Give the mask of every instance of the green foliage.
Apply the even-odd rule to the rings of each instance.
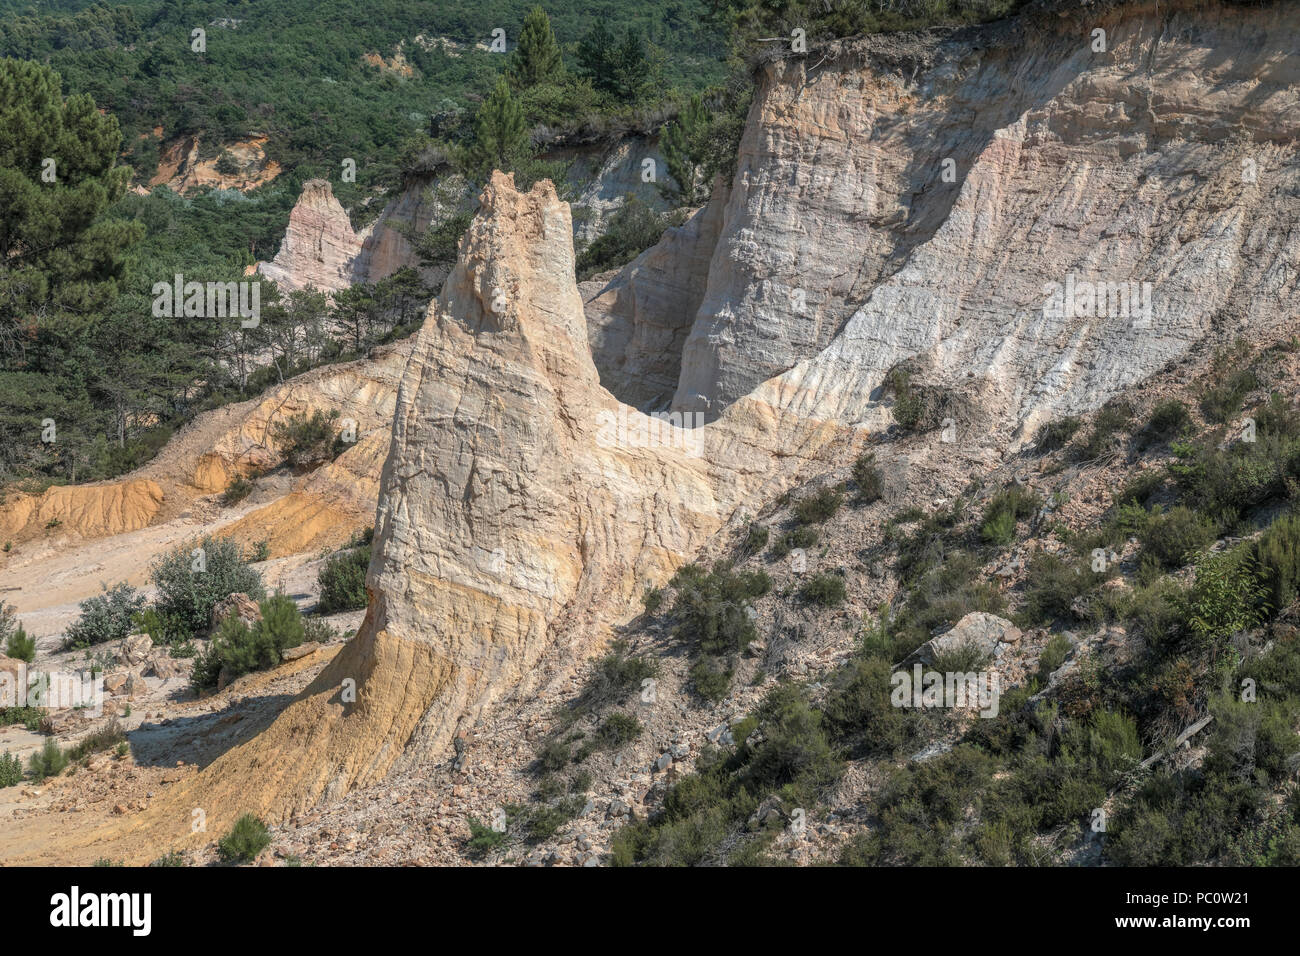
[[[621,712],[615,712],[605,719],[597,733],[597,738],[601,746],[611,749],[617,749],[636,739],[643,731],[642,725],[634,716]]]
[[[935,26],[973,24],[1008,16],[1025,4],[1028,0],[896,0],[886,3],[875,0],[858,0],[829,4],[807,0],[797,0],[777,5],[751,0],[706,0],[711,19],[731,33],[733,49],[738,55],[769,47],[759,41],[773,37],[788,38],[795,27],[805,28],[809,42],[896,30],[917,30]]]
[[[30,664],[34,662],[36,653],[35,639],[27,635],[23,628],[20,626],[8,636],[4,646],[4,656],[23,661]]]
[[[628,195],[625,201],[609,218],[604,232],[581,252],[576,261],[576,271],[580,281],[588,279],[597,274],[623,265],[657,243],[666,229],[682,224],[683,216],[681,212],[658,212],[635,195]]]
[[[1284,516],[1272,523],[1254,544],[1252,553],[1253,561],[1259,572],[1259,579],[1265,590],[1264,602],[1275,614],[1287,608],[1300,597],[1300,515],[1292,513]]]
[[[1041,500],[1033,491],[1013,485],[994,496],[984,510],[981,522],[981,536],[986,542],[998,546],[1005,546],[1014,540],[1017,520],[1031,516],[1041,505]]]
[[[1300,474],[1300,440],[1264,433],[1254,442],[1235,442],[1224,449],[1209,441],[1202,443],[1175,443],[1173,449],[1178,459],[1168,467],[1177,484],[1183,502],[1196,510],[1222,530],[1228,530],[1242,520],[1251,509],[1281,496]]]
[[[894,393],[894,402],[890,409],[895,422],[906,432],[917,430],[922,425],[926,410],[926,403],[918,391],[912,386],[910,376],[907,372],[901,369],[893,369],[887,377],[886,384]]]
[[[802,525],[817,524],[825,522],[837,512],[842,503],[843,496],[833,488],[825,487],[797,502],[792,510],[796,521]]]
[[[248,862],[254,860],[271,842],[270,832],[264,823],[253,814],[245,813],[239,817],[230,831],[218,841],[218,854],[224,862]]]
[[[776,559],[781,559],[787,556],[795,549],[807,549],[816,544],[819,538],[818,532],[813,528],[801,526],[776,538],[770,550],[772,557]]]
[[[867,504],[880,500],[883,495],[883,472],[876,466],[874,453],[865,453],[855,459],[852,469],[852,478],[857,490],[857,498],[860,503]]]
[[[371,558],[371,549],[367,547],[357,547],[338,551],[328,557],[318,571],[318,581],[320,596],[317,607],[318,613],[329,614],[341,611],[365,609],[369,603],[365,585],[365,578]]]
[[[134,616],[144,608],[145,598],[136,589],[122,581],[111,588],[101,585],[103,593],[80,602],[80,617],[65,630],[64,649],[79,649],[106,642],[123,639],[132,633]]]
[[[800,596],[806,601],[825,607],[834,607],[844,602],[846,595],[846,585],[843,577],[837,574],[826,572],[813,575],[800,589]]]
[[[309,416],[306,412],[292,414],[286,421],[273,423],[271,431],[285,461],[295,468],[311,467],[332,459],[335,455],[335,435],[333,423],[338,416],[337,409],[326,413],[316,408]]]
[[[468,816],[467,821],[470,832],[470,837],[466,844],[471,853],[482,856],[503,845],[507,836],[505,830],[496,831],[473,816]]]
[[[157,590],[153,608],[161,618],[168,621],[186,637],[197,635],[209,629],[213,607],[232,593],[244,593],[258,601],[266,594],[260,573],[248,566],[237,543],[233,539],[205,536],[199,540],[188,542],[160,556],[151,566],[151,579]]]
[[[0,757],[0,789],[14,786],[21,782],[23,778],[21,762],[6,750]]]
[[[1037,435],[1036,444],[1037,452],[1046,453],[1064,447],[1083,424],[1083,420],[1075,416],[1068,416],[1063,418],[1052,420],[1041,427]]]
[[[750,97],[750,85],[730,87],[709,101],[699,94],[693,95],[674,120],[664,126],[660,140],[660,146],[672,182],[666,188],[671,192],[674,188],[683,204],[690,206],[698,205],[708,198],[715,177],[720,175],[729,179],[732,173]]]
[[[86,736],[79,741],[67,753],[69,760],[75,762],[84,760],[95,753],[111,750],[116,750],[120,745],[127,744],[126,735],[114,717],[107,726]]]
[[[224,506],[230,507],[241,502],[251,494],[255,487],[253,483],[243,476],[237,475],[231,480],[223,494],[221,501]]]
[[[1094,460],[1114,450],[1115,439],[1126,427],[1132,418],[1132,410],[1126,403],[1109,403],[1097,412],[1087,440],[1078,448],[1077,455],[1078,459],[1086,461]]]
[[[1169,399],[1156,405],[1139,437],[1142,446],[1162,444],[1180,436],[1191,427],[1191,416],[1185,404],[1175,399]]]
[[[1038,673],[1039,681],[1045,686],[1051,674],[1062,666],[1073,648],[1069,639],[1064,634],[1058,633],[1052,635],[1040,654],[1038,664]]]
[[[1086,561],[1070,562],[1055,554],[1040,551],[1033,556],[1028,564],[1022,613],[1027,623],[1038,624],[1069,616],[1074,600],[1103,581],[1104,574],[1094,572]]]
[[[747,527],[745,537],[740,545],[739,553],[742,558],[751,556],[760,553],[767,545],[769,538],[769,529],[765,526],[761,525],[756,522],[750,522]]]
[[[1261,606],[1268,589],[1261,586],[1251,556],[1245,548],[1223,553],[1202,555],[1197,561],[1195,580],[1190,590],[1188,626],[1195,640],[1211,650],[1212,657],[1222,651],[1233,634],[1255,627],[1263,617]]]
[[[520,170],[531,158],[532,152],[529,134],[521,107],[511,91],[508,82],[501,77],[474,117],[474,139],[469,147],[466,159],[467,167],[477,179],[485,180],[494,169],[509,172]]]
[[[564,71],[561,53],[548,16],[540,6],[533,6],[525,16],[517,47],[513,53],[506,74],[517,87],[529,87],[558,80]]]
[[[29,757],[27,772],[35,783],[42,783],[47,777],[59,776],[69,764],[69,758],[66,752],[61,749],[53,738],[48,738],[42,749]]]
[[[1153,516],[1142,532],[1141,541],[1144,555],[1148,555],[1164,567],[1177,568],[1188,562],[1189,556],[1204,549],[1215,539],[1215,528],[1213,522],[1188,507],[1179,505],[1164,513]]]
[[[1208,420],[1215,423],[1226,422],[1239,412],[1246,395],[1259,386],[1254,372],[1244,369],[1232,372],[1207,387],[1201,398],[1201,410]]]
[[[698,660],[691,666],[688,675],[695,692],[704,699],[715,702],[720,701],[725,698],[730,687],[733,671],[723,660],[705,655]]]
[[[281,662],[283,651],[301,645],[305,636],[305,627],[296,603],[287,595],[276,593],[259,604],[263,617],[251,629],[235,615],[231,615],[222,622],[207,649],[195,663],[190,679],[196,690],[203,690],[216,685],[222,671],[229,681],[252,671],[273,668]]]
[[[638,103],[649,96],[660,83],[662,74],[662,58],[658,50],[649,45],[641,32],[628,26],[620,39],[606,27],[603,17],[579,42],[576,53],[579,72],[589,80],[595,89],[618,103],[631,105]]]
[[[723,565],[706,574],[694,565],[686,565],[674,575],[673,584],[677,591],[672,610],[676,625],[674,635],[680,640],[708,654],[721,655],[742,650],[758,635],[746,612],[752,599],[766,592],[772,584],[765,574],[736,573]]]
[[[169,868],[184,867],[188,865],[187,858],[184,851],[177,850],[173,850],[154,860],[148,866],[152,868]]]

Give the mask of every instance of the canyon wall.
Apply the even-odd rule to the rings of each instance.
[[[522,194],[500,173],[486,187],[457,264],[427,316],[401,380],[380,488],[376,548],[367,581],[372,600],[359,634],[265,733],[220,758],[141,826],[179,827],[198,800],[226,816],[252,809],[273,821],[358,785],[446,758],[452,739],[504,695],[526,691],[543,646],[569,647],[576,660],[600,647],[612,625],[634,616],[642,588],[661,582],[709,537],[795,483],[850,460],[891,418],[881,386],[888,370],[906,360],[919,387],[946,390],[987,420],[941,454],[970,474],[1004,454],[1011,434],[1049,415],[1090,409],[1178,357],[1251,329],[1270,329],[1291,312],[1300,270],[1296,158],[1299,13],[1297,7],[1134,3],[1095,16],[1025,19],[974,30],[861,39],[764,65],[733,182],[687,224],[585,297],[575,284],[572,217],[547,181]],[[1151,315],[1097,315],[1096,301],[1051,308],[1055,285],[1081,290],[1077,282],[1153,283]],[[681,344],[674,409],[705,414],[708,424],[692,429],[657,423],[628,402],[654,407],[671,383]],[[886,442],[875,447],[891,481],[911,480],[919,460],[897,460]],[[1093,27],[1107,30],[1107,52],[1090,49]]]

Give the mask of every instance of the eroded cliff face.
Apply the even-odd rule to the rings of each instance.
[[[928,382],[963,391],[994,417],[1028,420],[1091,408],[1165,364],[1217,329],[1268,328],[1288,313],[1297,275],[1295,138],[1300,131],[1300,56],[1288,40],[1300,26],[1296,5],[1245,6],[1141,3],[924,37],[878,36],[771,63],[762,72],[704,298],[687,342],[674,407],[712,416],[773,378],[762,394],[775,403],[794,391],[799,414],[876,425],[884,423],[872,392],[892,365],[915,356]],[[1120,302],[1089,303],[1083,283],[1150,289],[1150,315],[1124,315]],[[1073,283],[1077,310],[1044,308],[1054,290]],[[1093,52],[1091,30],[1106,30],[1106,52]]]
[[[363,240],[353,230],[348,215],[335,197],[328,181],[315,178],[304,183],[302,194],[293,208],[281,247],[272,261],[258,263],[257,272],[276,282],[284,292],[314,287],[317,291],[334,292],[347,288],[352,282],[355,262],[361,250]]]
[[[138,822],[152,833],[182,834],[194,805],[208,806],[211,829],[249,810],[277,821],[326,797],[446,758],[452,740],[505,695],[527,693],[542,648],[567,647],[578,660],[636,612],[638,594],[690,558],[708,537],[798,480],[850,460],[890,418],[880,388],[887,370],[907,360],[919,385],[946,390],[987,421],[942,449],[946,467],[965,478],[997,463],[1014,431],[1050,414],[1089,409],[1190,350],[1246,328],[1268,330],[1288,315],[1300,268],[1295,140],[1300,53],[1278,45],[1300,32],[1296,6],[1183,8],[1130,3],[1091,23],[1064,17],[923,37],[875,37],[766,66],[733,182],[711,205],[585,299],[575,283],[571,212],[545,181],[524,194],[498,173],[485,189],[456,267],[429,312],[402,377],[380,489],[370,608],[358,635],[264,733],[221,757]],[[1052,286],[1076,282],[1153,283],[1151,318],[1045,307]],[[653,408],[677,375],[675,408],[706,413],[710,423],[693,429],[655,423],[627,402]],[[929,451],[875,446],[889,482],[914,482]],[[1107,30],[1108,53],[1092,53],[1090,30]]]

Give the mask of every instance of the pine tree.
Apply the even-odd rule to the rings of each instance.
[[[481,106],[474,120],[475,139],[469,150],[470,166],[485,179],[494,168],[506,172],[514,171],[530,157],[529,135],[521,107],[512,95],[506,79],[501,76],[492,92]]]
[[[116,294],[124,250],[142,236],[143,226],[121,220],[103,220],[100,215],[124,194],[131,170],[114,165],[122,139],[116,118],[99,113],[89,95],[61,96],[61,77],[42,64],[0,58],[0,208],[6,212],[0,221],[0,360],[12,368],[17,357],[11,348],[34,329],[80,324],[88,315],[108,305]]]
[[[544,83],[554,83],[560,80],[564,71],[561,52],[547,15],[539,5],[530,10],[525,19],[519,41],[508,68],[508,76],[516,88],[524,89]]]
[[[710,129],[710,115],[700,95],[696,94],[676,119],[665,126],[660,144],[668,171],[680,188],[683,199],[687,204],[695,204],[704,198],[709,185],[706,179],[705,169]]]

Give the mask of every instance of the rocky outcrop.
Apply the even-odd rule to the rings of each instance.
[[[328,181],[315,178],[304,183],[302,194],[292,210],[285,235],[278,253],[270,263],[259,263],[258,272],[286,291],[308,288],[326,292],[340,291],[351,285],[355,262],[363,243],[353,230],[348,215],[335,197]]]
[[[473,196],[470,187],[461,176],[453,174],[430,180],[416,180],[409,183],[397,197],[387,204],[378,219],[364,237],[361,249],[352,267],[352,282],[357,283],[374,283],[405,268],[420,268],[425,282],[436,289],[446,277],[448,270],[424,268],[410,238],[470,207]]]
[[[1217,333],[1270,327],[1287,314],[1297,279],[1295,139],[1300,127],[1300,58],[1277,45],[1298,26],[1296,6],[1131,4],[1094,14],[1001,23],[978,31],[905,37],[879,36],[840,44],[811,57],[779,59],[765,67],[740,152],[739,166],[704,299],[687,343],[674,408],[716,414],[755,388],[773,403],[796,393],[799,414],[879,426],[886,421],[876,390],[888,368],[913,357],[929,382],[964,393],[992,416],[1032,425],[1045,417],[1092,408]],[[1092,52],[1092,29],[1107,30],[1107,52]],[[1125,307],[1149,291],[1150,311]],[[1065,288],[1074,290],[1074,309],[1059,306]],[[1087,289],[1102,286],[1101,304]]]
[[[580,284],[587,322],[589,345],[604,386],[619,399],[646,412],[667,410],[678,382],[686,339],[704,296],[711,260],[721,226],[727,188],[719,183],[713,200],[680,227],[668,229],[659,243],[614,274]]]
[[[571,163],[565,176],[575,210],[574,219],[575,242],[580,250],[605,233],[610,218],[632,195],[649,208],[660,210],[668,208],[661,187],[674,185],[655,136],[627,135],[600,149],[580,148],[554,151],[545,155],[544,159]]]
[[[282,171],[281,165],[265,156],[266,135],[227,144],[218,156],[203,160],[200,155],[200,144],[197,137],[187,136],[175,140],[163,148],[158,168],[149,182],[150,186],[165,185],[179,194],[203,188],[247,190],[254,189],[276,178]],[[161,127],[154,132],[161,136]]]
[[[1213,5],[1210,13],[1135,2],[1083,22],[1067,16],[960,31],[856,41],[765,66],[730,191],[583,302],[575,281],[571,214],[547,181],[522,194],[505,175],[492,176],[455,268],[428,314],[401,379],[382,473],[368,613],[357,635],[263,734],[228,752],[149,811],[150,847],[183,835],[192,806],[207,806],[213,830],[248,810],[272,821],[398,770],[418,771],[448,756],[453,739],[506,697],[528,695],[543,648],[562,647],[578,660],[635,613],[640,590],[661,581],[712,536],[808,474],[852,461],[867,433],[890,422],[885,373],[907,361],[919,386],[941,389],[988,420],[939,452],[962,482],[1002,458],[1009,433],[1049,415],[1089,409],[1192,349],[1245,326],[1267,331],[1286,317],[1300,271],[1295,202],[1298,55],[1263,39],[1296,34],[1296,7]],[[1050,289],[1093,281],[1153,283],[1152,315],[1096,315],[1096,300],[1054,310]],[[693,429],[658,422],[619,399],[654,405],[671,379],[674,357],[652,354],[682,340],[687,319],[661,310],[690,307],[704,289],[682,348],[674,408],[705,413],[710,423]],[[917,440],[902,451],[876,446],[888,482],[916,482],[930,452]],[[1013,638],[1000,619],[975,618],[938,640],[979,639],[996,649]],[[1092,27],[1108,30],[1108,53],[1091,52]]]

